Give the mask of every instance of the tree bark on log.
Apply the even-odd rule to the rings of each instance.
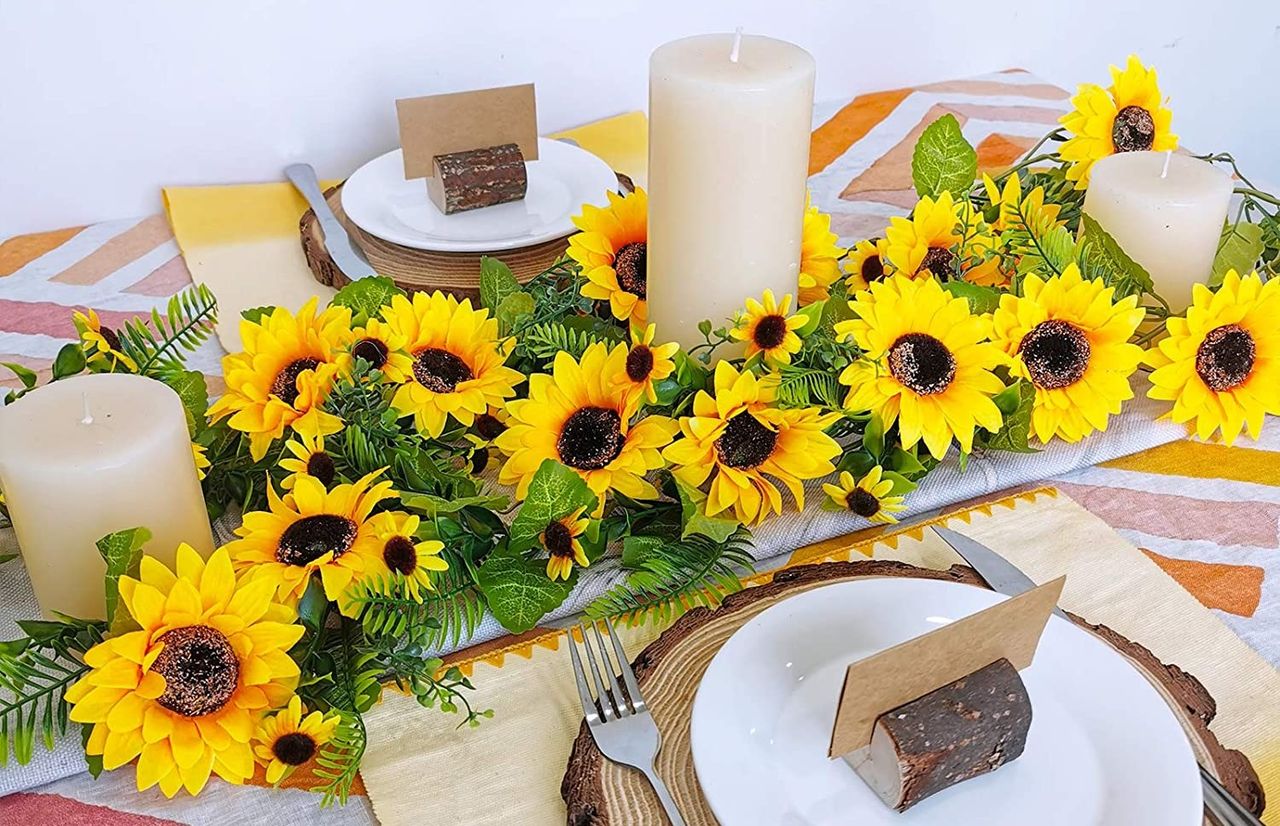
[[[527,173],[525,161],[518,145],[511,143],[502,145],[434,156],[434,177],[427,179],[428,193],[434,203],[446,215],[519,200],[525,197],[527,190]]]
[[[869,745],[844,758],[888,806],[902,812],[929,796],[965,780],[993,771],[1023,753],[1032,717],[1031,703],[1017,670],[1004,658],[882,715],[877,719]]]

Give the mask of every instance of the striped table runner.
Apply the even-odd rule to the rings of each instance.
[[[1260,441],[1233,446],[1180,441],[1066,474],[1052,482],[1130,540],[1272,663],[1280,664],[1280,455],[1280,421],[1268,420]],[[833,227],[845,243],[881,233],[890,215],[900,215],[915,202],[909,175],[911,148],[923,126],[943,113],[957,116],[985,171],[1007,166],[1050,129],[1066,106],[1067,93],[1022,72],[1006,72],[979,78],[869,94],[817,106],[810,169],[814,203],[833,215]],[[46,379],[58,348],[76,336],[69,316],[73,309],[94,308],[109,327],[160,305],[191,280],[165,217],[158,215],[0,240],[0,359],[28,366]],[[83,773],[0,799],[0,824],[25,820],[111,818],[114,823],[251,823],[266,822],[368,823],[372,818],[366,797],[358,797],[345,809],[316,812],[314,798],[294,788],[272,793],[259,786],[231,787],[215,779],[198,799],[132,793],[133,773],[125,769],[94,782]],[[213,393],[221,391],[220,346],[211,340],[196,354],[192,365],[210,376]],[[633,177],[643,180],[642,121],[633,119],[627,150]],[[0,620],[0,637],[17,635],[10,619]]]

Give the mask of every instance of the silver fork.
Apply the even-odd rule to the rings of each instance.
[[[580,622],[579,627],[595,693],[593,698],[579,651],[579,645],[570,629],[568,633],[577,686],[586,720],[597,746],[606,758],[638,769],[647,777],[673,826],[684,826],[684,821],[665,784],[655,771],[654,761],[661,744],[661,735],[643,699],[630,664],[618,640],[612,624],[605,620],[614,657],[610,659],[604,638],[595,622],[588,627],[594,632],[595,646],[590,643],[587,624]],[[626,688],[625,696],[616,675],[620,672]],[[602,670],[607,678],[607,686],[601,675]]]

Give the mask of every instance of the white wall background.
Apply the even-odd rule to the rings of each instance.
[[[818,99],[1020,66],[1069,89],[1081,81],[1107,82],[1107,64],[1122,62],[1131,50],[1157,66],[1174,110],[1174,126],[1187,147],[1233,151],[1248,174],[1280,182],[1280,4],[1275,0],[1078,0],[1052,3],[1041,0],[787,0],[560,0],[556,2],[385,0],[0,0],[0,236],[157,212],[161,185],[276,180],[285,163],[305,158],[325,176],[339,177],[396,143],[394,98],[532,80],[537,83],[543,132],[641,107],[645,104],[648,52],[675,36],[742,27],[802,44],[818,58]]]

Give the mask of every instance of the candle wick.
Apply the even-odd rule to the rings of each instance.
[[[80,423],[86,425],[92,424],[94,420],[91,411],[88,398],[87,393],[82,394],[83,410],[83,417]]]
[[[734,38],[729,58],[731,62],[738,64],[742,40],[743,29],[740,25],[735,31]]]
[[[1166,178],[1168,173],[1173,151],[1171,150],[1167,150],[1161,174],[1162,179]]]

